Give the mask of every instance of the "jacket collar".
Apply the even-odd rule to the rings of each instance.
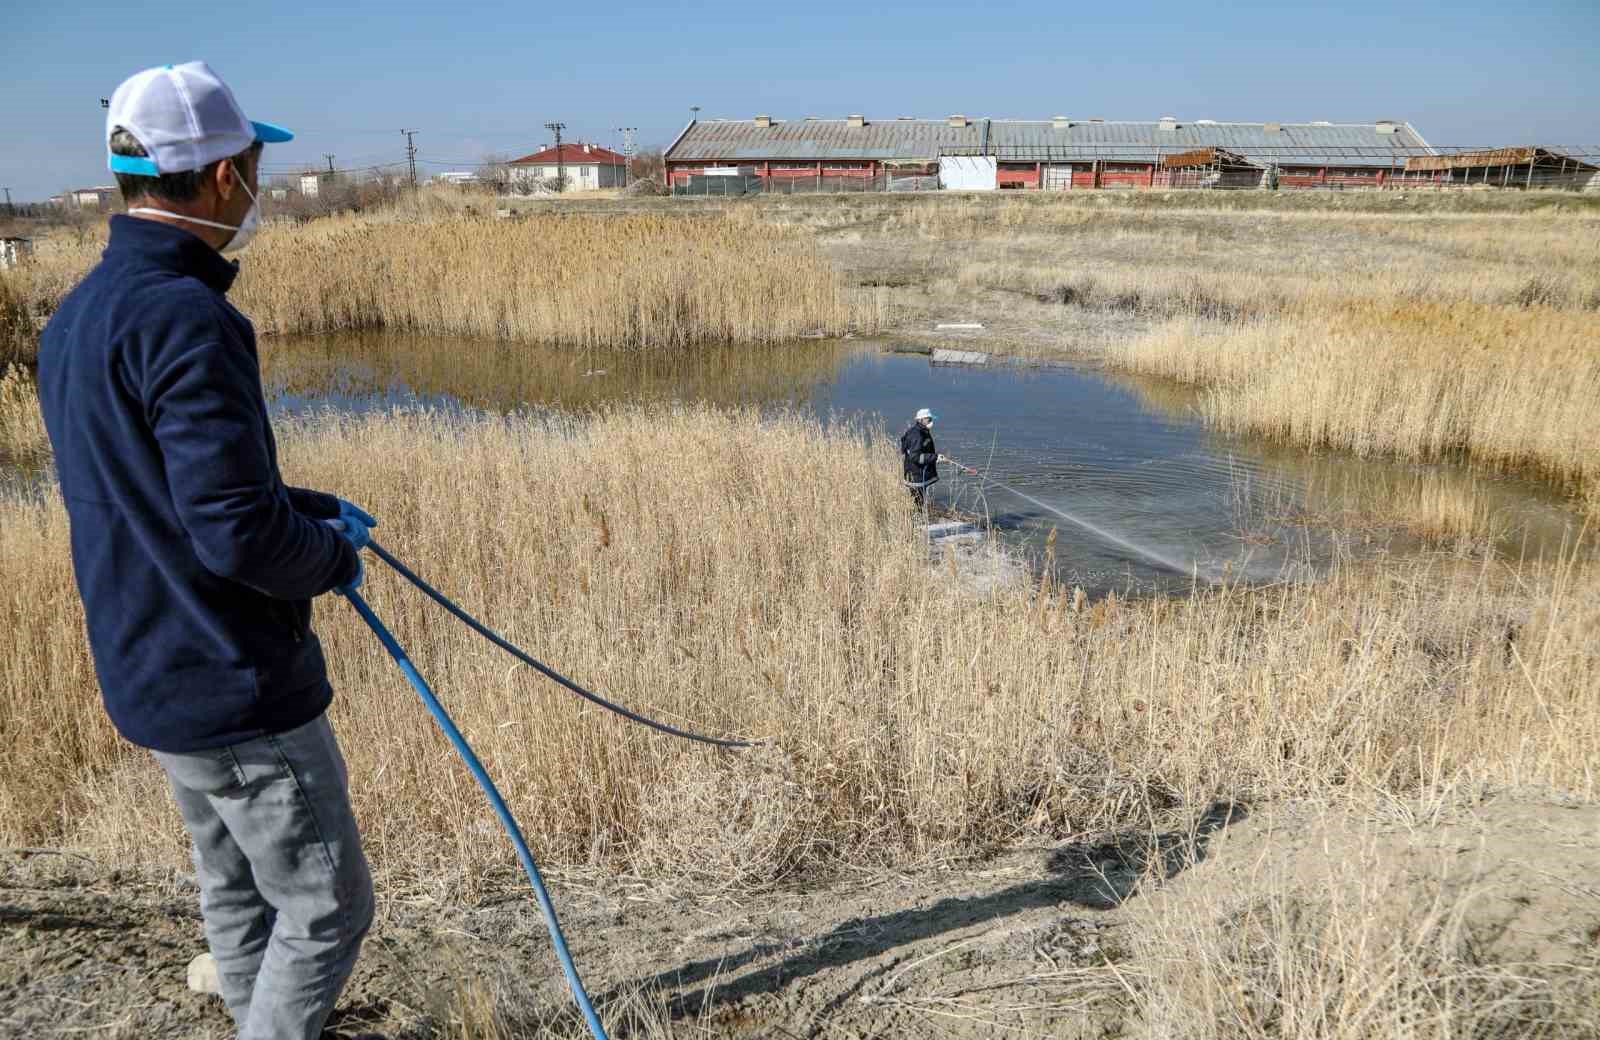
[[[212,247],[193,233],[168,223],[118,214],[111,217],[110,238],[104,257],[127,256],[184,275],[195,277],[218,293],[226,294],[238,274],[238,263],[226,259]]]

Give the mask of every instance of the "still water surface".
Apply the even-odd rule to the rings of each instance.
[[[780,347],[703,350],[670,358],[537,348],[471,340],[373,333],[263,342],[264,378],[275,407],[288,414],[331,409],[353,412],[421,404],[448,410],[585,409],[632,401],[681,401],[798,410],[828,422],[863,424],[896,438],[921,406],[939,415],[934,431],[939,450],[981,470],[990,480],[966,478],[945,466],[935,505],[988,516],[1010,543],[1067,581],[1091,590],[1172,588],[1234,576],[1265,582],[1315,571],[1337,548],[1377,551],[1368,536],[1338,536],[1303,516],[1385,511],[1395,496],[1416,495],[1420,487],[1472,495],[1498,518],[1503,551],[1543,553],[1558,547],[1574,520],[1560,500],[1539,486],[1450,466],[1422,466],[1315,455],[1207,432],[1193,417],[1191,391],[1077,367],[941,366],[920,355],[894,354],[856,344],[809,342]],[[1385,538],[1382,548],[1404,551],[1406,542]]]

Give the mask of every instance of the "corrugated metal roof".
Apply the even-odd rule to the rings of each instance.
[[[1577,158],[1537,146],[1525,146],[1494,149],[1481,149],[1440,156],[1414,157],[1407,160],[1406,167],[1407,171],[1440,171],[1502,165],[1518,165],[1533,162],[1572,164],[1575,169],[1596,169],[1593,165]]]
[[[714,120],[692,123],[666,155],[671,161],[844,160],[934,160],[940,155],[978,154],[985,149],[984,131],[988,123],[987,154],[1003,160],[1031,161],[1111,159],[1152,160],[1166,154],[1208,147],[1220,147],[1262,163],[1388,166],[1403,163],[1405,157],[1433,152],[1409,123],[1388,124],[1393,132],[1381,133],[1377,124],[1178,122],[1176,129],[1163,131],[1159,122],[1109,122],[1033,120],[971,120],[963,127],[951,127],[946,119],[872,120],[857,129],[843,119],[774,121],[770,127],[758,127],[753,120]]]
[[[690,126],[668,154],[671,160],[742,160],[777,159],[834,160],[856,159],[903,160],[934,160],[943,149],[981,147],[981,126],[975,120],[963,128],[950,127],[945,120],[906,120],[868,121],[863,127],[851,127],[847,120],[806,120],[776,121],[764,129],[747,120],[700,121]]]

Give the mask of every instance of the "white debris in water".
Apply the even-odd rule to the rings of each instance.
[[[922,529],[930,542],[940,543],[948,541],[971,542],[979,542],[983,540],[983,533],[975,523],[955,521],[943,521],[926,524]]]
[[[984,330],[984,324],[972,322],[970,323],[938,323],[935,327],[936,331],[957,330]]]
[[[988,363],[989,355],[981,352],[952,350],[942,348],[938,348],[932,351],[931,364],[984,365]]]

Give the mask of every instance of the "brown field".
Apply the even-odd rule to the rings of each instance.
[[[1589,875],[1600,825],[1600,576],[1590,532],[1558,560],[1511,563],[1491,551],[1338,560],[1321,582],[1198,590],[1192,597],[1085,601],[1072,590],[1021,580],[979,585],[981,560],[945,556],[932,568],[896,478],[891,448],[792,418],[666,404],[602,410],[582,420],[450,420],[420,412],[280,424],[287,476],[367,505],[400,557],[536,655],[626,705],[676,724],[770,742],[752,753],[712,752],[661,738],[583,705],[473,638],[371,560],[366,588],[502,787],[542,863],[550,868],[592,986],[637,1036],[1591,1037],[1600,1032],[1600,901]],[[529,221],[333,220],[269,236],[248,256],[239,301],[276,331],[375,324],[577,345],[621,335],[640,346],[887,327],[937,341],[934,320],[979,320],[990,326],[963,348],[1097,357],[1203,388],[1203,415],[1217,425],[1342,454],[1464,459],[1537,476],[1595,501],[1596,223],[1592,215],[1533,212],[1280,211],[1242,199],[1239,213],[1139,201],[783,200],[696,209],[687,219],[662,202],[531,206]],[[379,881],[384,919],[354,989],[385,1004],[381,1036],[574,1037],[514,863],[491,815],[413,695],[348,606],[331,597],[318,604],[336,691],[334,715]],[[0,495],[0,846],[80,855],[0,858],[0,898],[58,915],[67,894],[120,908],[178,950],[194,950],[192,898],[171,886],[185,868],[185,836],[149,757],[117,740],[99,705],[67,553],[65,513],[51,491]],[[161,996],[181,1025],[162,1032],[144,989],[171,971],[156,952],[116,991],[134,1011],[91,1008],[90,983],[17,1005],[5,1022],[110,1029],[109,1036],[225,1035],[215,1008]],[[1495,518],[1471,487],[1443,474],[1350,490],[1347,470],[1329,470],[1327,502],[1438,532],[1440,540],[1483,534]],[[532,228],[593,244],[589,270],[632,281],[614,306],[555,266],[511,269],[474,256],[483,235],[514,253]],[[16,370],[0,380],[0,459],[43,457],[32,388]],[[1,959],[0,996],[69,969],[10,952],[82,957],[69,929],[28,931]],[[38,313],[69,284],[90,245],[55,252],[0,287]],[[620,228],[680,250],[681,267],[637,264]],[[91,943],[90,963],[106,963],[121,933]]]
[[[599,713],[497,656],[374,563],[366,593],[425,669],[499,784],[544,861],[557,868],[663,879],[704,892],[743,891],[1095,833],[1151,833],[1221,799],[1264,805],[1331,801],[1368,811],[1451,800],[1453,791],[1535,787],[1595,800],[1592,749],[1600,739],[1600,591],[1591,562],[1520,566],[1431,559],[1342,567],[1321,584],[1203,592],[1188,599],[1078,603],[1069,591],[1014,583],[977,595],[961,579],[959,562],[929,570],[886,450],[798,422],[700,410],[664,409],[555,424],[450,424],[424,414],[288,424],[281,433],[291,480],[338,489],[378,514],[385,543],[517,640],[619,701],[672,722],[772,741],[752,754],[715,753],[663,739]],[[0,844],[68,847],[123,868],[181,869],[184,837],[151,760],[118,741],[100,709],[71,580],[64,513],[54,496],[0,505],[0,579],[10,598],[0,723],[12,749],[0,765]],[[480,900],[514,877],[512,857],[486,808],[382,651],[347,607],[330,597],[318,615],[339,695],[333,715],[350,758],[355,800],[384,888]],[[1283,953],[1318,979],[1349,966],[1318,949]],[[1238,967],[1220,950],[1211,975],[1181,974],[1182,986],[1221,987]]]

